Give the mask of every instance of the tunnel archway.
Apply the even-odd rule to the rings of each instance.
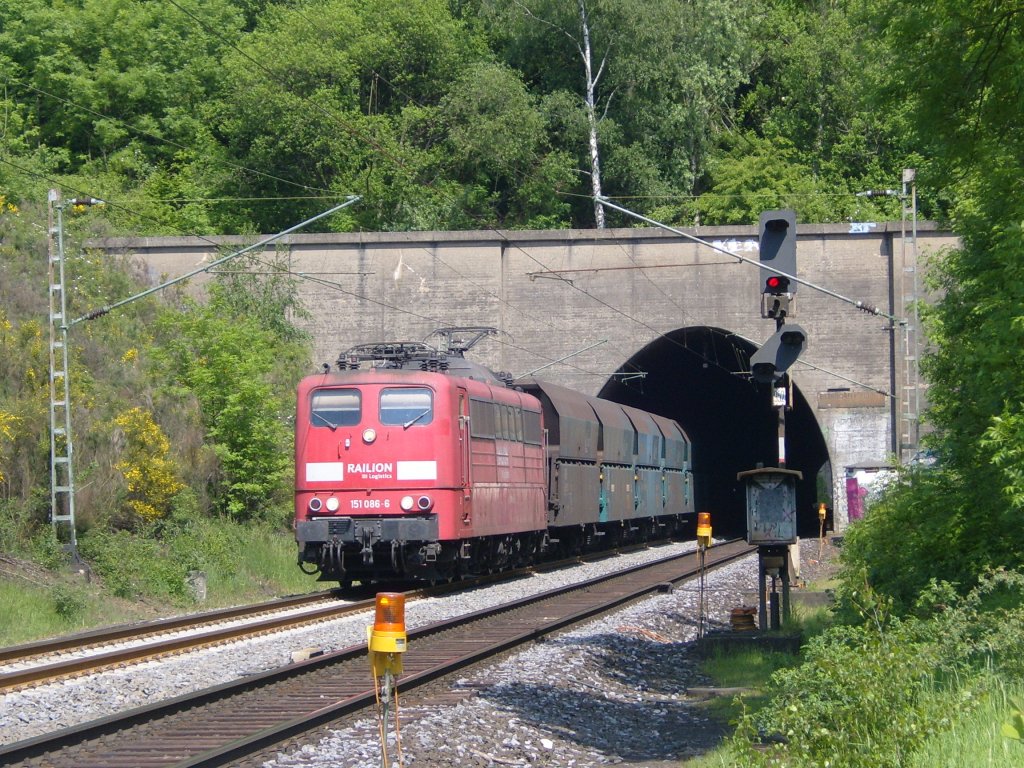
[[[712,512],[716,535],[745,535],[745,488],[736,479],[736,473],[759,466],[777,466],[778,443],[777,412],[772,406],[772,386],[753,381],[749,375],[749,358],[757,346],[723,329],[705,326],[679,329],[661,336],[631,357],[598,393],[600,397],[654,412],[678,421],[692,441],[697,510]],[[824,473],[824,488],[833,487],[826,443],[812,410],[802,393],[794,386],[792,408],[786,412],[786,467],[802,471],[804,479],[797,484],[798,522],[801,536],[817,536],[818,472]],[[629,375],[641,371],[644,377]]]

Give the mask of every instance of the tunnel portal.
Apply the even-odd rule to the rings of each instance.
[[[735,479],[738,472],[759,466],[777,466],[777,411],[772,406],[772,386],[755,382],[749,376],[749,357],[756,349],[755,345],[725,330],[706,326],[684,328],[666,334],[634,354],[603,387],[598,396],[676,419],[692,440],[697,510],[711,512],[715,535],[746,535],[745,487]],[[792,408],[786,412],[786,468],[802,471],[803,479],[796,488],[799,531],[801,536],[818,536],[818,504],[832,487],[831,469],[824,437],[811,409],[798,387],[793,388]],[[643,377],[629,375],[638,372],[646,373]]]

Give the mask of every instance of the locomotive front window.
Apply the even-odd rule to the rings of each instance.
[[[361,419],[361,392],[356,389],[320,389],[313,392],[311,400],[311,410],[310,421],[313,426],[326,427],[334,429],[340,426],[350,426],[359,424]]]
[[[382,389],[380,396],[380,421],[382,425],[400,425],[406,428],[416,425],[428,424],[432,421],[433,415],[432,392],[427,388],[408,388]]]

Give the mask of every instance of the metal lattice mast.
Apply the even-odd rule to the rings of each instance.
[[[345,208],[360,200],[361,196],[349,196],[346,201],[283,231],[185,274],[125,299],[92,311],[76,319],[68,319],[67,311],[63,230],[63,211],[68,206],[90,206],[105,203],[97,198],[81,197],[62,202],[59,190],[53,189],[48,193],[49,365],[51,476],[51,521],[58,539],[66,541],[66,547],[75,561],[79,562],[75,521],[75,489],[72,458],[73,452],[71,418],[68,334],[71,327],[81,322],[98,318],[114,309],[164,289],[239,256],[273,242],[309,224]]]
[[[915,458],[920,449],[921,392],[920,371],[920,354],[919,271],[917,241],[917,218],[916,169],[904,169],[902,180],[901,209],[901,229],[903,269],[903,304],[909,318],[905,330],[904,381],[902,389],[901,438],[901,458],[904,463]],[[908,214],[912,225],[909,241],[906,226]],[[910,248],[908,256],[908,241]]]
[[[71,421],[66,290],[64,265],[63,210],[59,191],[50,189],[48,197],[49,364],[51,501],[51,518],[58,540],[64,540],[72,556],[77,556],[77,541],[75,523],[75,492],[72,457],[73,449]]]

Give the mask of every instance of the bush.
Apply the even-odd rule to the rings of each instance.
[[[133,599],[143,596],[151,596],[183,602],[187,596],[185,581],[188,569],[168,558],[165,547],[162,542],[153,537],[151,529],[142,530],[137,533],[123,530],[111,531],[96,527],[79,540],[80,552],[89,559],[94,571],[102,580],[107,589],[119,597]]]
[[[70,562],[70,556],[62,543],[57,539],[54,529],[49,525],[37,527],[31,539],[29,546],[32,557],[44,567],[54,570],[67,566]]]
[[[63,585],[57,585],[51,589],[51,597],[56,614],[69,623],[76,621],[84,614],[86,607],[86,600],[84,594],[79,590]]]
[[[170,515],[156,523],[131,530],[96,527],[79,537],[79,547],[106,588],[116,596],[132,599],[143,597],[186,605],[193,600],[186,583],[189,571],[200,570],[207,573],[211,600],[237,602],[282,590],[313,589],[315,585],[294,566],[294,542],[283,528],[252,524],[240,525],[229,519],[209,518],[200,513],[192,491],[186,490],[176,495]]]
[[[934,583],[925,589],[911,616],[893,617],[891,601],[866,590],[844,596],[850,610],[860,613],[863,624],[836,626],[806,644],[804,665],[775,673],[769,686],[770,702],[756,714],[744,717],[737,735],[736,748],[750,765],[820,766],[866,768],[904,765],[929,737],[952,728],[954,721],[977,704],[989,678],[988,669],[1016,681],[1024,678],[1024,574],[997,571],[986,574],[966,597],[958,597],[951,585]],[[758,752],[753,745],[766,735],[778,742],[766,753]]]

